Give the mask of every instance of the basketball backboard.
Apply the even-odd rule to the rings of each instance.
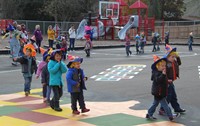
[[[100,19],[110,19],[108,18],[114,19],[118,19],[119,15],[119,2],[114,2],[100,1],[99,4],[99,11]]]

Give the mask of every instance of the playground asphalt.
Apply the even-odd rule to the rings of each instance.
[[[125,43],[124,41],[118,40],[104,40],[102,39],[104,38],[100,38],[103,40],[95,40],[93,42],[93,48],[96,49],[100,49],[113,48],[117,48],[124,47]],[[3,54],[9,54],[10,50],[9,49],[9,44],[6,40],[2,40],[0,37],[0,55]],[[186,39],[172,39],[171,41],[170,39],[170,44],[173,45],[187,45],[187,41],[189,40]],[[75,45],[75,50],[83,50],[84,44],[85,44],[85,40],[76,40]],[[42,47],[47,48],[48,48],[48,41],[46,37],[44,37],[44,41],[42,43]],[[200,44],[200,39],[194,39],[194,41],[193,45],[195,46],[199,46]],[[151,46],[152,45],[151,41],[147,41],[147,46]],[[131,45],[134,46],[135,46],[135,42],[133,41],[131,41]],[[164,42],[160,43],[163,44],[164,44]],[[69,46],[69,43],[68,44]]]
[[[151,88],[151,80],[150,82],[151,70],[150,68],[153,61],[152,57],[153,53],[159,56],[163,56],[165,52],[163,44],[161,47],[161,51],[155,53],[151,52],[152,46],[145,46],[145,53],[142,55],[136,55],[134,51],[135,47],[130,47],[134,54],[128,57],[127,58],[124,48],[94,49],[91,52],[91,58],[86,58],[83,50],[78,50],[68,54],[80,56],[84,58],[82,65],[86,75],[90,79],[86,82],[88,90],[84,92],[87,107],[91,109],[91,112],[75,116],[71,115],[70,104],[70,96],[67,91],[66,84],[65,75],[62,76],[65,83],[64,88],[64,93],[61,100],[61,104],[64,111],[60,113],[56,113],[44,104],[42,102],[41,84],[40,79],[36,79],[33,76],[32,88],[30,97],[25,97],[23,91],[23,85],[24,81],[21,72],[21,66],[13,67],[10,63],[9,55],[0,55],[0,78],[1,82],[0,97],[0,126],[50,126],[48,125],[62,126],[66,125],[89,126],[99,125],[104,126],[152,126],[156,125],[169,126],[180,126],[184,125],[189,126],[199,126],[200,122],[200,103],[199,98],[200,94],[199,90],[200,63],[199,65],[200,55],[200,51],[199,46],[193,46],[194,51],[189,53],[187,45],[172,45],[172,47],[176,47],[182,60],[182,64],[180,68],[180,78],[175,83],[179,104],[188,111],[173,122],[169,122],[166,116],[161,116],[156,113],[154,114],[159,120],[155,122],[149,121],[145,119],[145,115],[149,106],[152,104],[153,98],[150,92]],[[37,54],[37,61],[42,61],[41,55]]]

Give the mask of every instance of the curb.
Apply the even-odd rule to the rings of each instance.
[[[96,45],[98,46],[94,46],[93,49],[101,49],[116,48],[121,48],[125,46],[123,45],[104,45],[100,46],[102,45]],[[10,54],[10,49],[0,49],[0,55],[9,54]],[[170,43],[170,45],[184,45],[188,46],[188,44],[182,43]],[[74,48],[76,49],[74,50],[82,50],[85,48],[82,46],[78,46]],[[197,43],[193,44],[193,46],[200,46],[200,44],[195,44]],[[146,44],[146,46],[152,46],[152,44]],[[42,46],[45,48],[48,48],[48,46],[46,45]],[[160,45],[164,45],[162,42]],[[130,45],[134,47],[136,45]]]

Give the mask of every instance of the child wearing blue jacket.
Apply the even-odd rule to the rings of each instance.
[[[59,101],[63,93],[63,87],[62,74],[67,72],[67,68],[65,64],[62,60],[62,51],[59,49],[57,49],[52,52],[50,60],[48,64],[48,69],[50,77],[49,84],[51,87],[53,91],[54,96],[53,97],[51,101],[50,100],[50,104],[51,108],[55,110],[56,111],[62,111],[61,107],[60,109]]]
[[[72,60],[68,63],[67,68],[68,66],[68,71],[66,75],[67,84],[68,88],[68,92],[70,92],[71,96],[71,103],[72,113],[77,115],[80,114],[80,113],[77,108],[77,101],[79,102],[80,108],[82,111],[80,112],[84,113],[90,111],[90,109],[87,109],[85,105],[84,99],[83,90],[86,90],[85,81],[87,80],[87,76],[86,78],[83,71],[80,67],[81,62],[82,64],[83,59],[78,57],[72,57]]]

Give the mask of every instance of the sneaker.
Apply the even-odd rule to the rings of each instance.
[[[166,115],[165,111],[161,109],[160,109],[158,113],[160,115]]]
[[[176,113],[175,115],[174,113],[172,117],[169,117],[170,122],[171,121],[174,121],[174,119],[179,117],[180,115],[180,113]]]
[[[54,108],[55,111],[61,112],[62,110],[60,107],[58,108]]]
[[[17,66],[17,63],[15,62],[10,63],[14,66]]]
[[[43,98],[43,103],[46,103],[47,101],[47,99],[45,98]]]
[[[27,90],[25,93],[25,96],[28,96],[29,94]]]
[[[50,100],[47,99],[46,103],[49,107],[50,105]]]
[[[183,113],[187,111],[184,109],[178,109],[180,110],[175,110],[176,113]]]
[[[83,108],[81,112],[83,113],[91,111],[89,110],[91,109],[84,108],[84,110]]]
[[[53,110],[54,108],[54,104],[52,100],[50,102],[50,106]]]
[[[157,118],[149,115],[150,114],[146,114],[146,119],[153,120],[157,120]]]
[[[72,113],[72,114],[79,115],[81,113],[77,110],[73,110]]]

